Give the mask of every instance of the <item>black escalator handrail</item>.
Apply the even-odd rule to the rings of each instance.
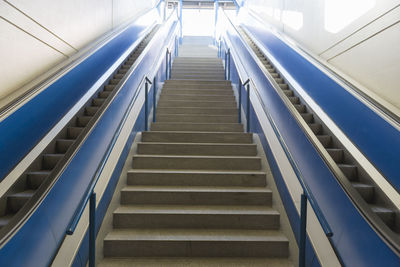
[[[0,107],[0,122],[6,118],[11,115],[14,110],[21,106],[27,101],[53,84],[60,79],[70,71],[112,40],[122,32],[128,28],[131,25],[129,24],[121,28],[118,28],[106,34],[106,36],[99,40],[97,44],[92,47],[81,49],[84,51],[82,54],[79,52],[72,56],[70,62],[63,62],[48,71],[47,73],[51,73],[47,77],[41,78],[41,80],[37,82],[30,88],[14,99],[4,105],[5,106]],[[162,1],[161,0],[151,8],[150,8],[143,13],[144,14],[151,11],[153,8],[158,6]],[[135,21],[140,18],[139,16]]]
[[[381,113],[382,117],[386,118],[386,120],[394,125],[398,130],[400,127],[400,119],[399,115],[395,113],[391,110],[380,103],[373,98],[355,85],[343,77],[322,61],[305,49],[295,41],[288,42],[285,36],[275,35],[284,42],[288,44],[292,47],[298,50],[308,57],[308,60],[312,62],[316,67],[323,70],[336,79],[343,83],[348,90],[352,92],[359,97],[368,104],[373,107],[374,107],[375,111]],[[247,9],[249,14],[254,18],[260,22],[265,24],[253,10]]]
[[[153,77],[159,68],[164,59],[163,55],[165,50],[170,48],[173,40],[175,40],[176,32],[177,28],[177,24],[174,25],[175,28],[168,38],[169,42],[161,49],[160,48],[159,60],[155,62],[155,63],[148,74],[142,77],[141,81],[137,87],[136,92],[129,105],[119,125],[117,130],[114,134],[113,138],[93,178],[78,209],[74,216],[66,233],[69,235],[73,234],[76,228],[83,213],[93,191],[108,160],[113,148],[128,117],[130,112],[136,101],[146,81],[150,81],[148,77]],[[126,81],[133,72],[131,70],[124,81]],[[121,83],[119,88],[123,87],[124,83]],[[173,16],[171,16],[167,19],[169,19]]]
[[[236,31],[242,42],[262,70],[272,86],[294,118],[324,161],[327,166],[336,178],[341,186],[344,190],[351,201],[363,217],[375,231],[392,249],[396,253],[400,256],[400,239],[371,209],[352,185],[334,161],[315,135],[302,118],[301,116],[286,97],[282,91],[276,83],[264,69],[262,64],[248,45],[228,16],[224,13],[226,20],[228,20],[232,28]]]

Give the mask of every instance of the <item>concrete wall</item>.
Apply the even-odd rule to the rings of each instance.
[[[105,33],[122,24],[129,22],[147,9],[153,7],[158,1],[154,0],[45,0],[0,0],[0,99],[4,99],[30,81],[47,70],[71,56],[98,38]]]
[[[248,8],[255,12],[267,23],[275,27],[293,39],[305,48],[321,58],[337,69],[368,94],[397,113],[400,107],[400,0],[247,0],[246,4]]]

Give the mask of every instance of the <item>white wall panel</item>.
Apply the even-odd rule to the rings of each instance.
[[[42,73],[55,64],[67,58],[52,48],[43,43],[22,31],[4,20],[0,19],[0,49],[1,53],[0,76],[0,98],[1,98],[11,93],[13,89],[21,87],[25,82],[34,78]]]
[[[22,86],[86,46],[107,32],[123,23],[127,23],[156,4],[159,0],[34,0],[0,0],[0,20],[1,24],[0,39],[0,57],[2,61],[0,65],[0,102],[2,106],[29,88],[18,89]]]
[[[103,33],[111,29],[111,4],[110,0],[61,0],[56,1],[52,0],[8,0],[14,5],[28,15],[53,32],[75,48],[80,49],[89,42],[95,39]]]
[[[337,67],[365,86],[390,103],[400,108],[400,23],[399,23],[372,37],[330,61],[330,63]]]
[[[362,90],[396,113],[400,112],[399,94],[394,88],[396,84],[400,84],[400,68],[398,39],[400,35],[400,31],[394,32],[397,27],[389,27],[400,20],[400,0],[272,0],[247,0],[247,7],[258,14],[267,24],[271,25],[293,39],[316,56],[320,56],[322,60],[328,60],[338,71],[351,78],[350,82],[363,85]],[[288,11],[294,15],[294,25],[301,15],[303,20],[301,27],[294,27],[284,22],[284,16],[275,16],[271,9],[281,9],[282,14]],[[370,59],[375,59],[373,66]],[[397,107],[392,107],[390,103]]]

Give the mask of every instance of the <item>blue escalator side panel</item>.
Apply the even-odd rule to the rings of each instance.
[[[363,153],[381,172],[392,185],[400,192],[400,172],[398,167],[400,163],[400,132],[393,126],[376,113],[370,108],[338,84],[305,58],[281,40],[273,33],[264,27],[260,27],[259,23],[253,18],[249,17],[244,23],[245,26],[264,46],[280,63],[313,99],[341,129]]]
[[[88,90],[103,74],[129,47],[134,41],[140,37],[143,33],[157,18],[156,16],[157,12],[150,12],[144,16],[150,17],[149,25],[138,24],[134,24],[128,28],[123,32],[56,81],[15,112],[0,123],[0,182],[12,169],[67,112]]]
[[[250,53],[246,48],[238,33],[231,28],[227,33],[235,50],[239,55],[243,63],[258,89],[261,98],[287,145],[306,182],[309,186],[334,234],[331,240],[346,266],[378,266],[383,264],[387,266],[400,266],[400,259],[372,228],[355,207],[313,145],[309,140],[271,84]],[[251,131],[259,131],[254,123],[257,119],[255,115],[250,114]],[[294,216],[288,208],[288,217]],[[298,224],[292,224],[295,232]]]

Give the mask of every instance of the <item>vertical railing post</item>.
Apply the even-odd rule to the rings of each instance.
[[[156,77],[154,77],[153,80],[153,122],[156,122],[156,104],[157,90]]]
[[[225,63],[225,67],[224,65],[225,69],[225,80],[227,80],[227,54],[225,50],[224,55],[225,62],[224,60]]]
[[[165,80],[168,80],[168,76],[169,78],[168,74],[168,70],[169,66],[168,61],[168,56],[169,52],[167,48],[166,55],[166,75],[165,73],[166,77],[165,75]]]
[[[172,54],[173,53],[169,52],[169,62],[168,60],[169,66],[169,79],[171,79],[172,73]]]
[[[227,58],[228,62],[228,69],[227,80],[230,80],[230,64],[231,60],[230,49],[228,49],[228,54]]]
[[[241,123],[241,99],[242,83],[241,79],[239,78],[238,96],[238,122]]]
[[[91,197],[90,195],[89,212],[89,267],[95,267],[95,255],[96,247],[95,249],[96,237],[96,193],[92,192]]]
[[[148,129],[148,83],[146,79],[145,86],[145,131],[149,130]]]
[[[306,232],[307,212],[307,197],[305,193],[303,192],[301,196],[300,225],[299,249],[299,267],[305,267],[305,260],[306,240]]]
[[[247,112],[246,116],[247,128],[247,132],[250,132],[250,85],[248,82],[247,87],[247,107],[246,105]]]

